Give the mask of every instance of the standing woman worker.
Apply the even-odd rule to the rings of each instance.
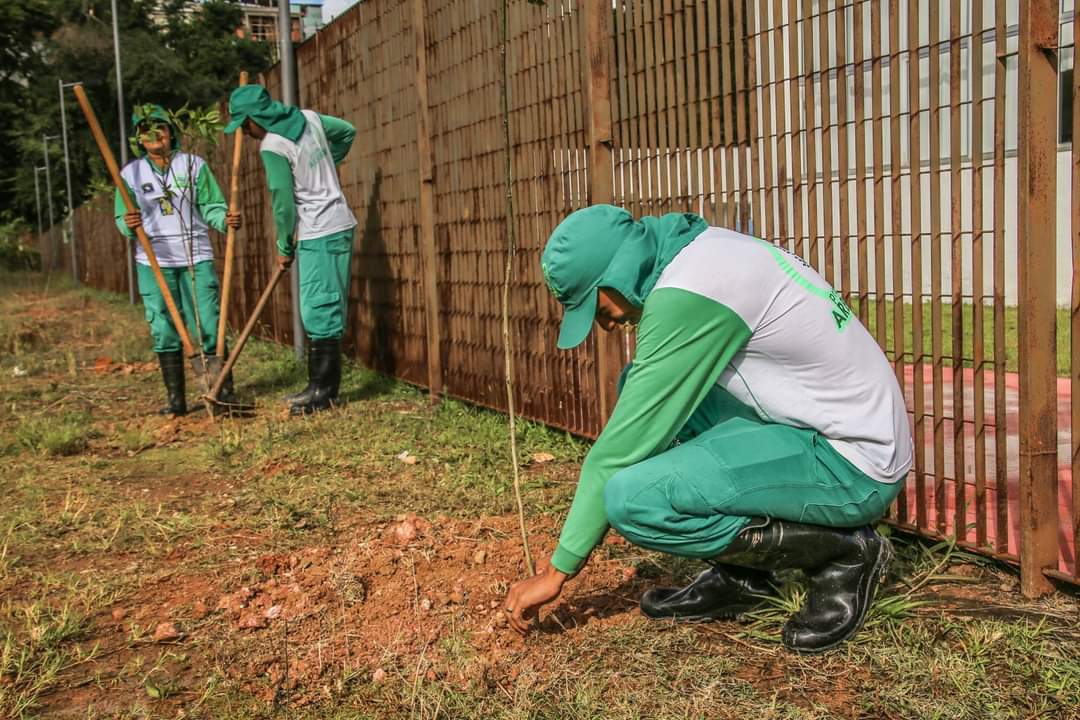
[[[299,258],[301,320],[310,341],[308,360],[309,383],[305,389],[286,398],[291,415],[303,415],[325,410],[337,403],[341,377],[341,343],[347,315],[354,235],[357,223],[341,189],[336,166],[345,159],[355,136],[355,128],[345,120],[285,105],[273,100],[262,85],[246,85],[233,90],[229,103],[231,121],[224,131],[233,132],[241,127],[246,135],[260,140],[260,155],[264,164],[276,230],[279,266],[286,268]]]
[[[132,240],[140,226],[145,230],[169,290],[191,334],[198,335],[205,353],[214,355],[220,310],[219,285],[215,274],[209,227],[221,232],[241,226],[241,215],[227,212],[227,204],[209,165],[199,156],[180,151],[178,134],[164,109],[156,105],[142,105],[132,114],[137,158],[126,165],[120,173],[138,210],[128,213],[120,193],[116,193],[114,214],[119,231]],[[159,413],[177,416],[186,414],[184,359],[180,338],[174,326],[144,250],[136,244],[136,256],[138,285],[167,391],[168,404]],[[230,373],[218,397],[224,403],[236,402]]]

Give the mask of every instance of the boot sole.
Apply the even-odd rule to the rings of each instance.
[[[705,613],[690,615],[653,615],[640,608],[643,616],[652,621],[673,621],[678,624],[700,624],[715,621],[742,621],[748,615],[761,607],[765,603],[765,598],[758,604],[742,606],[733,610],[728,607]]]
[[[867,574],[867,581],[861,589],[868,593],[883,581],[894,556],[894,552],[888,538],[881,537],[882,546],[871,572]],[[802,648],[785,645],[789,649],[804,655],[812,655],[824,653],[837,647],[851,639],[862,627],[876,596],[876,588],[863,606],[861,614],[853,628],[843,636],[832,643],[818,648]]]

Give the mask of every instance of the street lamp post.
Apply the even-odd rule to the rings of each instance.
[[[63,144],[65,171],[68,227],[68,237],[71,244],[71,266],[73,280],[78,284],[79,278],[75,226],[73,211],[73,200],[70,169],[70,160],[67,134],[64,89],[78,83],[65,83],[59,78],[58,83]]]
[[[122,167],[127,164],[127,139],[124,109],[124,102],[117,5],[116,0],[111,1],[115,64],[116,72],[120,154]],[[136,299],[136,294],[131,242],[125,242],[127,271],[130,303],[135,305]]]
[[[285,105],[298,106],[298,84],[291,30],[290,0],[278,0],[278,32],[280,60],[282,71],[282,98]],[[294,351],[297,359],[302,360],[304,356],[305,336],[299,308],[299,270],[298,263],[294,262],[291,269],[290,277],[294,346]]]
[[[42,236],[42,219],[41,210],[40,191],[39,172],[43,169],[35,165],[34,172],[35,198],[37,219],[38,237],[38,243],[39,249],[41,248]]]
[[[48,140],[59,139],[60,135],[53,135],[51,136],[42,134],[43,150],[43,154],[46,182],[46,189],[48,213],[48,231],[52,255],[51,254],[52,265],[51,269],[57,269],[59,266],[59,253],[57,245],[55,241],[54,222],[54,214],[52,196],[50,161],[48,150]]]

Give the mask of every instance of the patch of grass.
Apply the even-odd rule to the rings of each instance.
[[[74,643],[86,633],[88,626],[86,617],[67,606],[54,608],[38,601],[27,605],[15,606],[7,602],[0,613],[0,717],[23,718],[36,707],[41,697],[56,685],[62,671],[97,655],[96,647],[88,651],[82,650]]]
[[[36,452],[43,453],[52,456],[66,456],[79,454],[87,448],[89,440],[95,435],[88,414],[84,413],[68,413],[58,418],[42,417],[27,418],[15,431],[15,437],[19,445]]]

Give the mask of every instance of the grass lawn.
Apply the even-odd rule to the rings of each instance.
[[[1056,364],[1058,377],[1068,376],[1070,371],[1070,347],[1071,329],[1070,310],[1059,308],[1056,312]],[[1005,307],[1004,312],[1004,350],[1007,372],[1018,372],[1018,307]],[[974,305],[965,303],[962,308],[962,355],[965,367],[973,367],[974,349]],[[947,366],[951,366],[953,354],[953,324],[951,303],[942,302],[941,307],[941,352]],[[988,363],[995,361],[994,311],[992,307],[983,307],[983,360]],[[925,362],[929,364],[933,358],[933,308],[929,302],[924,302],[922,310],[922,344]],[[911,362],[914,356],[914,347],[912,323],[914,309],[910,303],[905,303],[903,310],[903,348],[906,361]],[[895,351],[894,325],[894,302],[885,302],[885,348],[891,359]],[[879,324],[877,302],[867,300],[867,327],[876,338]],[[857,298],[853,298],[852,309],[857,315],[859,311]],[[993,364],[986,364],[987,373],[993,372]]]
[[[802,597],[798,577],[786,577],[782,595],[744,622],[679,625],[647,622],[636,608],[641,592],[658,583],[682,583],[703,565],[639,550],[612,534],[526,640],[506,630],[498,606],[509,584],[524,574],[511,487],[506,418],[450,400],[433,407],[418,389],[350,365],[343,382],[344,407],[309,419],[289,419],[278,399],[305,379],[289,348],[253,341],[236,367],[238,389],[259,406],[255,418],[210,420],[202,410],[178,420],[156,416],[164,395],[141,311],[120,298],[33,276],[1,275],[0,285],[0,716],[17,718],[522,718],[943,718],[1079,718],[1080,640],[1077,600],[1061,593],[1035,602],[1020,597],[1015,574],[941,544],[930,547],[897,537],[898,560],[863,632],[838,651],[815,657],[792,656],[779,645],[779,627]],[[540,558],[552,551],[588,444],[534,423],[522,423],[519,436],[530,542]]]

